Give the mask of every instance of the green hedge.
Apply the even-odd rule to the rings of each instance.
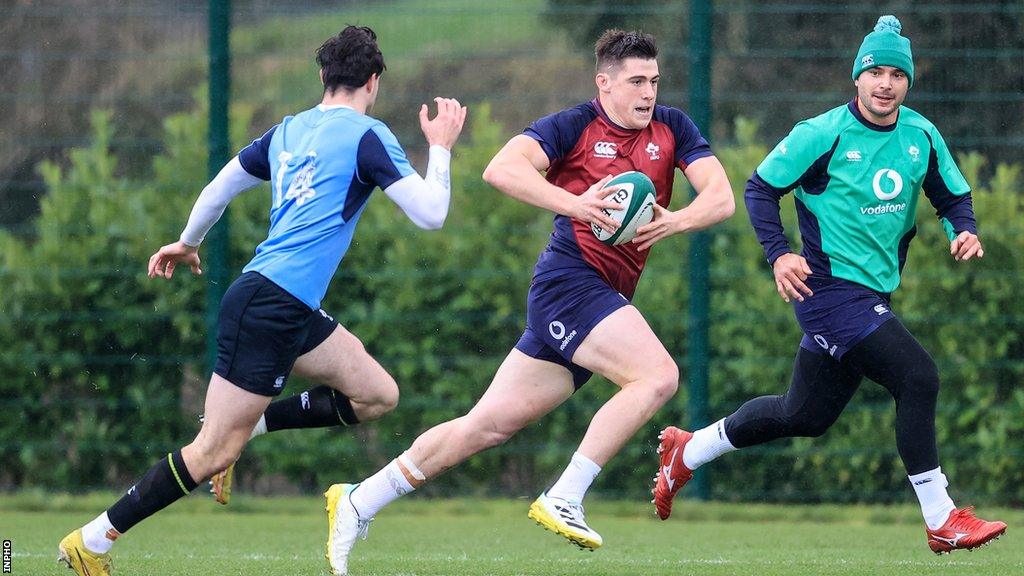
[[[0,233],[0,399],[0,488],[80,489],[123,486],[159,455],[188,441],[196,430],[206,379],[202,369],[206,280],[181,273],[169,282],[146,279],[145,264],[153,250],[177,237],[205,175],[205,112],[201,109],[166,120],[164,153],[155,158],[147,180],[124,177],[109,143],[114,131],[109,113],[93,114],[93,145],[72,152],[65,170],[47,162],[39,168],[50,190],[27,234]],[[535,258],[550,233],[550,215],[506,198],[483,183],[479,174],[511,133],[491,120],[487,105],[478,105],[453,163],[453,210],[442,232],[419,231],[384,197],[373,198],[323,306],[364,341],[401,384],[400,408],[380,421],[353,429],[290,431],[254,440],[238,469],[242,486],[265,491],[312,491],[336,480],[362,478],[406,447],[420,431],[468,410],[523,329],[526,292]],[[956,496],[1012,504],[1024,503],[1024,392],[1017,385],[1024,370],[1024,350],[1019,335],[1024,309],[1018,294],[1023,248],[1020,166],[986,167],[983,157],[966,154],[960,163],[971,182],[987,256],[980,262],[954,263],[938,224],[923,201],[921,225],[894,308],[937,359],[944,379],[939,418],[940,452]],[[727,500],[893,500],[911,497],[894,447],[892,400],[878,387],[867,382],[842,418],[823,439],[786,441],[728,456],[708,468],[715,498]],[[711,413],[724,416],[752,395],[784,391],[799,333],[788,307],[778,297],[739,200],[736,216],[717,228],[712,245]],[[597,378],[568,403],[500,448],[481,455],[427,488],[427,492],[530,495],[555,478],[583,434],[591,416],[615,387]],[[687,239],[678,236],[656,248],[636,297],[637,304],[686,371]],[[656,430],[670,423],[685,423],[685,389],[610,463],[595,487],[604,494],[644,498],[653,469]],[[266,232],[266,188],[237,198],[230,210],[233,269],[241,268]],[[740,122],[731,143],[716,147],[739,197],[744,181],[767,151],[754,126]],[[233,141],[241,147],[250,135],[248,109],[233,114]],[[285,393],[299,392],[304,383],[294,380]],[[787,201],[786,216],[793,231],[792,205]],[[425,147],[418,141],[405,143],[412,152]],[[688,195],[680,185],[676,205]]]

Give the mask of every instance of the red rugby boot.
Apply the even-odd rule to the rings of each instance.
[[[658,516],[663,520],[667,519],[671,514],[672,502],[675,495],[693,476],[693,472],[684,465],[682,456],[685,446],[694,435],[690,432],[671,426],[662,431],[659,435],[660,444],[657,450],[660,460],[660,465],[655,480],[655,485],[652,491],[654,497],[652,501],[655,505]]]
[[[944,525],[936,530],[926,529],[929,547],[937,554],[943,554],[962,549],[970,550],[984,545],[1000,537],[1006,530],[1006,523],[999,521],[987,521],[977,518],[974,514],[972,506],[966,508],[953,510]]]

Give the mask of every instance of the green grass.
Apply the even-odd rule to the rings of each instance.
[[[1014,527],[1024,523],[1024,511],[986,510],[1010,523],[1009,535],[981,551],[936,557],[929,551],[914,507],[777,506],[685,503],[674,518],[663,523],[652,517],[649,507],[633,502],[596,502],[587,510],[591,524],[605,536],[605,547],[594,553],[580,551],[525,519],[529,500],[433,500],[412,497],[385,510],[372,525],[368,541],[358,543],[349,567],[352,575],[674,575],[904,575],[933,574],[995,576],[1024,574],[1024,549],[1016,541]],[[115,574],[150,575],[328,575],[322,553],[326,522],[320,498],[258,499],[242,495],[227,509],[218,508],[204,498],[192,497],[138,526],[118,542],[115,552]],[[0,537],[13,540],[14,574],[61,575],[70,573],[54,563],[56,543],[67,532],[92,518],[113,496],[54,497],[34,494],[0,498]]]

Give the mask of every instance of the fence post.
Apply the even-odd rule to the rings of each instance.
[[[689,397],[688,413],[691,430],[708,425],[708,380],[709,352],[708,341],[709,319],[708,303],[709,299],[710,233],[705,230],[691,235],[690,250],[689,341],[687,359]],[[707,138],[710,132],[711,116],[710,98],[711,84],[712,0],[690,0],[690,39],[689,43],[690,91],[689,115]],[[706,501],[710,495],[710,487],[705,470],[699,470],[691,483],[692,497]]]
[[[208,175],[211,180],[229,160],[228,110],[230,94],[230,52],[229,45],[231,0],[209,0],[208,29],[209,91]],[[220,222],[211,229],[205,242],[206,250],[203,268],[208,281],[206,315],[206,363],[207,373],[212,373],[216,359],[216,330],[219,305],[229,281],[229,212],[226,211]]]

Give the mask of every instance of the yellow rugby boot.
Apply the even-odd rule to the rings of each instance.
[[[583,549],[592,551],[602,546],[603,540],[601,536],[587,525],[582,504],[572,504],[559,498],[550,498],[543,492],[532,504],[528,513],[528,517],[544,528],[564,537],[572,543]]]
[[[357,538],[366,539],[372,518],[364,520],[360,517],[351,502],[350,494],[359,484],[334,484],[324,494],[326,501],[326,510],[328,514],[328,535],[325,555],[335,576],[343,576],[347,575],[347,566],[348,558]]]
[[[113,570],[111,557],[108,553],[98,554],[89,551],[84,544],[81,529],[77,529],[60,541],[58,549],[58,562],[63,562],[79,576],[110,576]]]
[[[223,505],[227,505],[231,499],[232,489],[233,475],[235,464],[234,462],[223,471],[213,475],[209,482],[211,487],[210,491],[214,496],[216,502]]]

